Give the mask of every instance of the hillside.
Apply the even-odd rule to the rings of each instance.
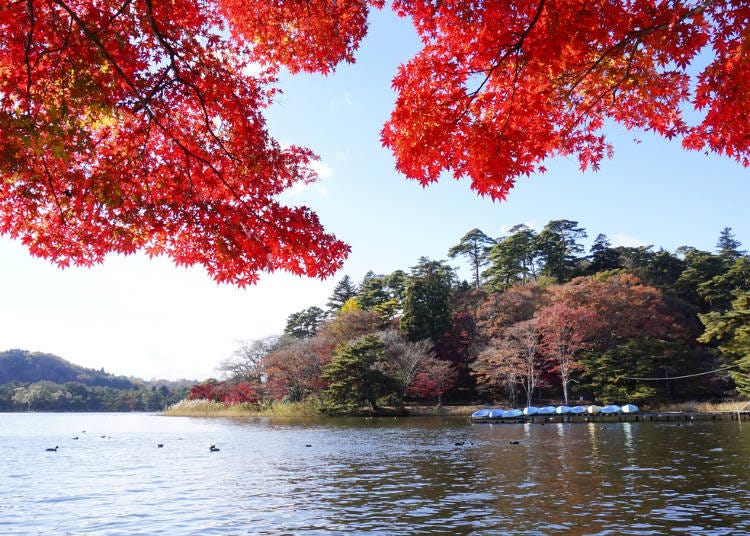
[[[132,389],[137,385],[128,378],[107,373],[102,370],[97,370],[81,367],[52,354],[15,349],[0,352],[0,385],[15,382],[26,384],[42,381],[49,381],[59,384],[63,384],[67,382],[78,382],[91,387],[108,387],[116,389]]]

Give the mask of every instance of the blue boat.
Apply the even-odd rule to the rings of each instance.
[[[498,408],[494,408],[489,411],[489,418],[492,419],[502,419],[504,415],[505,411],[505,410]]]
[[[556,413],[559,414],[566,414],[571,413],[571,408],[568,406],[563,405],[556,408]]]
[[[489,415],[491,410],[489,409],[481,409],[476,411],[471,414],[471,419],[474,420],[484,420],[489,418]]]
[[[539,413],[539,408],[533,406],[529,406],[523,409],[523,414],[529,416],[535,415]]]
[[[541,415],[552,415],[556,414],[556,407],[554,406],[544,406],[546,407],[539,408],[538,414]]]
[[[608,415],[617,414],[621,412],[621,407],[618,405],[608,405],[601,408],[600,413],[603,414]]]
[[[570,413],[578,415],[585,414],[587,410],[585,406],[581,405],[580,405],[570,408]]]
[[[522,411],[518,409],[512,409],[505,411],[503,414],[503,418],[518,418],[523,416],[523,411]]]

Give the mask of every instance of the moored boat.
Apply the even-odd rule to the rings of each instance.
[[[523,414],[527,416],[530,416],[538,414],[539,410],[539,408],[533,406],[529,406],[523,409]]]
[[[574,414],[579,415],[586,413],[586,407],[582,405],[578,405],[571,408],[570,409],[570,413]]]
[[[503,414],[503,418],[516,418],[520,417],[524,415],[523,411],[518,409],[512,409],[505,411]]]
[[[489,409],[479,409],[481,410],[474,411],[471,415],[471,419],[474,420],[485,420],[489,418],[489,415],[491,410]]]
[[[626,404],[622,406],[621,407],[621,412],[630,414],[631,413],[636,413],[640,411],[639,407],[635,405],[631,404]]]
[[[556,413],[559,414],[566,414],[571,413],[571,409],[569,406],[563,405],[556,408]]]
[[[597,405],[590,405],[586,407],[586,412],[589,414],[594,415],[600,413],[602,409],[602,407]]]
[[[494,408],[489,411],[489,419],[495,419],[495,420],[503,418],[504,414],[506,410],[505,410],[498,408]]]
[[[602,414],[608,415],[617,414],[621,412],[621,407],[618,405],[611,404],[603,407],[600,412]]]
[[[538,414],[541,415],[552,415],[556,413],[556,407],[554,406],[545,406],[541,408],[539,408]]]

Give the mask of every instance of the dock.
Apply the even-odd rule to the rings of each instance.
[[[750,421],[750,411],[742,411],[740,412],[646,412],[611,414],[573,414],[525,415],[514,417],[484,418],[470,418],[471,422],[476,423],[508,424],[529,423],[535,423],[542,424],[549,423],[628,422],[670,422],[681,423],[701,421]]]

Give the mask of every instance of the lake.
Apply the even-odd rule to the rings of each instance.
[[[471,424],[464,418],[308,419],[200,419],[141,414],[0,414],[0,534],[193,535],[434,534],[597,534],[601,535],[694,534],[750,534],[750,423],[740,421],[672,423]],[[221,450],[210,453],[212,443]]]

